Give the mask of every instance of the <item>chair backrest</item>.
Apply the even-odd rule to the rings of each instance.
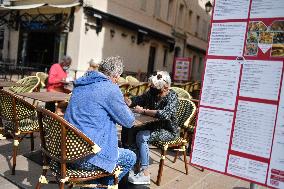
[[[125,78],[121,77],[120,76],[117,82],[120,84],[126,83],[127,82]]]
[[[193,120],[195,116],[197,109],[195,103],[189,100],[189,99],[180,98],[178,99],[178,103],[177,114],[178,126],[182,128],[188,127],[188,125],[187,124]]]
[[[132,76],[126,76],[126,82],[133,83],[139,83],[140,81],[136,78]]]
[[[49,75],[43,72],[37,72],[36,75],[40,80],[40,83],[41,87],[45,87],[46,85],[46,83],[48,76]]]
[[[38,90],[38,88],[40,84],[40,79],[36,76],[30,76],[26,77],[16,82],[24,85],[22,86],[14,86],[9,88],[9,90],[15,93],[22,93],[29,92],[33,92],[37,90]]]
[[[129,84],[128,83],[124,83],[124,84],[119,85],[119,89],[120,88],[122,93],[125,94],[128,92]]]
[[[179,98],[192,99],[192,96],[185,90],[181,88],[177,87],[170,87],[170,89],[174,90],[177,94]]]
[[[128,94],[131,96],[138,96],[139,92],[139,85],[131,87],[128,89]]]
[[[100,149],[93,141],[72,125],[62,118],[56,114],[51,112],[48,110],[38,107],[37,107],[41,140],[42,151],[48,156],[52,159],[58,162],[64,163],[65,162],[69,162],[88,156],[88,155],[97,153]]]
[[[145,82],[147,83],[143,83],[139,85],[139,88],[138,95],[142,95],[145,91],[147,91],[149,87],[149,83]]]
[[[23,99],[18,97],[15,95],[4,90],[0,90],[0,115],[1,119],[7,121],[16,123],[15,124],[15,128],[12,129],[17,130],[19,126],[18,122],[23,119],[32,117],[36,116],[36,112],[35,109],[37,108]]]

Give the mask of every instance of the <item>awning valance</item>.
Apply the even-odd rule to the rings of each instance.
[[[22,5],[8,6],[0,6],[0,10],[25,10],[29,9],[38,8],[42,6],[48,6],[56,8],[68,8],[80,5],[80,2],[78,0],[74,0],[76,1],[72,1],[67,3],[55,3],[51,4],[47,3],[40,3],[26,4]]]
[[[6,9],[15,10],[30,9],[37,8],[42,6],[46,4],[43,3],[39,3],[39,4],[23,5],[11,6],[1,6],[1,9]]]

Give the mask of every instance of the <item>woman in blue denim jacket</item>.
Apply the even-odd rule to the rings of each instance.
[[[118,148],[118,140],[116,124],[129,128],[133,126],[135,119],[133,114],[126,104],[118,85],[116,83],[123,71],[123,62],[121,58],[117,56],[118,57],[110,57],[102,61],[99,66],[99,71],[90,71],[85,75],[74,82],[74,89],[68,106],[64,118],[80,130],[98,145],[102,149],[97,154],[77,162],[76,167],[82,169],[92,170],[95,169],[102,169],[108,172],[112,172],[115,168],[117,164],[123,168],[123,172],[119,175],[119,180],[132,168],[136,161],[136,155],[131,151],[126,149]],[[103,184],[113,184],[113,178],[105,179]]]

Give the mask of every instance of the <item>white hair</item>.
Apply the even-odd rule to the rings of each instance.
[[[154,85],[157,89],[161,89],[166,86],[170,87],[171,83],[171,79],[169,73],[165,71],[158,71],[156,75],[152,75],[149,79],[149,82]]]
[[[123,59],[119,56],[112,56],[114,57],[109,57],[103,60],[99,63],[99,67],[98,70],[108,76],[120,76],[123,72],[124,65],[123,64]]]

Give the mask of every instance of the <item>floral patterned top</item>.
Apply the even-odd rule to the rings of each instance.
[[[160,121],[159,122],[155,122],[153,126],[151,126],[152,130],[151,134],[150,141],[167,141],[175,139],[179,135],[179,131],[177,123],[176,113],[178,104],[178,98],[176,93],[172,90],[170,90],[168,94],[165,96],[161,98],[154,96],[148,91],[143,94],[140,96],[133,97],[131,98],[132,102],[131,107],[133,107],[137,105],[141,106],[144,108],[154,110],[158,110],[156,116],[156,117],[160,119]]]

